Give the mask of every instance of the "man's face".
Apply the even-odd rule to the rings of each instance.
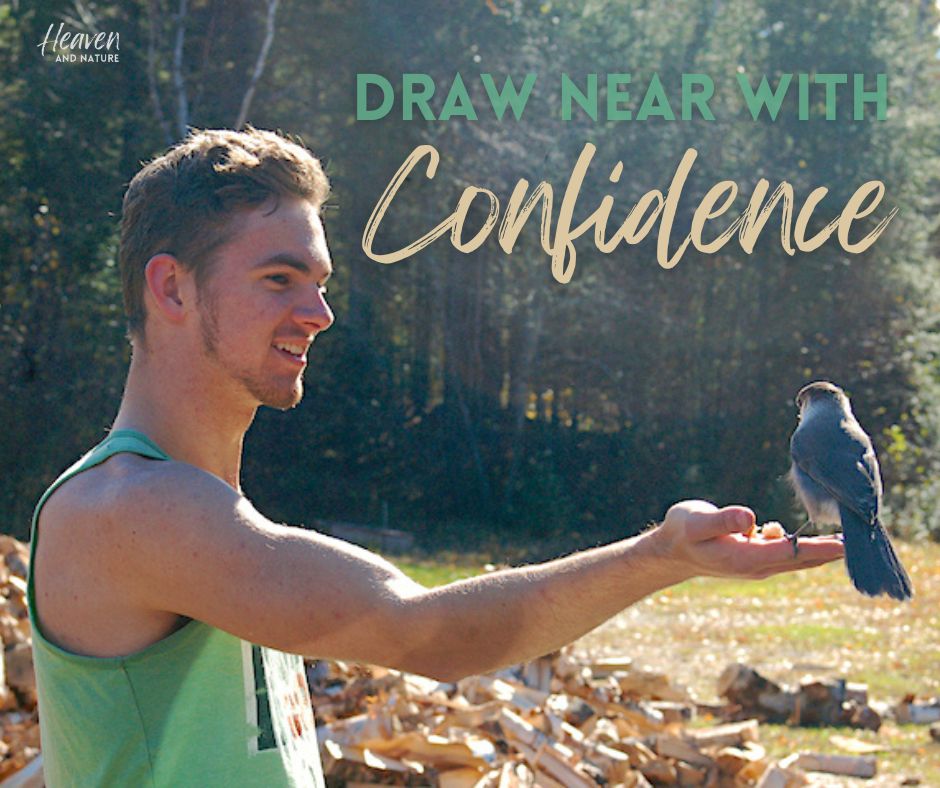
[[[303,393],[302,375],[306,365],[308,348],[317,334],[332,325],[333,315],[325,300],[325,284],[333,269],[318,211],[304,200],[283,198],[273,213],[270,204],[237,213],[230,221],[233,236],[216,251],[209,279],[199,288],[199,314],[203,348],[209,361],[256,403],[285,410],[299,403]]]

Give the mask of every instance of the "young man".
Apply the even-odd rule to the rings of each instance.
[[[820,564],[842,556],[841,543],[833,538],[804,539],[797,557],[787,541],[748,541],[752,511],[691,501],[671,507],[662,525],[640,536],[543,564],[498,572],[429,591],[374,554],[329,537],[268,521],[239,491],[242,440],[260,404],[286,409],[298,403],[313,342],[335,319],[324,297],[331,261],[318,211],[329,189],[319,164],[305,149],[270,132],[200,131],[143,169],[131,183],[124,201],[120,255],[133,352],[125,393],[110,436],[63,475],[40,502],[34,522],[30,594],[46,779],[49,785],[281,785],[322,783],[303,667],[299,655],[376,663],[449,680],[528,659],[563,646],[649,593],[699,574],[758,577]]]

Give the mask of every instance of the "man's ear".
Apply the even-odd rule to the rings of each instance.
[[[185,316],[193,290],[191,273],[185,269],[177,258],[167,253],[160,253],[152,257],[147,263],[145,269],[145,277],[147,288],[147,296],[159,317],[172,323],[180,323]]]

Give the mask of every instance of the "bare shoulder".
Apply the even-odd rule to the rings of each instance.
[[[36,613],[45,636],[57,644],[76,653],[102,657],[131,653],[155,642],[183,624],[181,617],[171,612],[144,610],[127,590],[126,575],[144,556],[131,548],[134,533],[149,506],[144,492],[159,474],[161,463],[135,455],[121,454],[66,481],[52,493],[40,513],[33,566]]]
[[[76,537],[113,539],[136,533],[143,524],[151,524],[168,516],[176,507],[212,500],[239,498],[238,494],[214,476],[189,465],[173,461],[152,460],[138,455],[128,453],[115,455],[102,464],[81,473],[66,482],[50,496],[41,513],[40,528],[43,540],[56,538],[58,530],[63,530]],[[165,523],[169,527],[180,520]]]
[[[214,476],[182,462],[152,460],[130,453],[116,455],[66,481],[49,498],[40,515],[34,569],[37,613],[45,634],[58,644],[79,653],[102,656],[130,653],[153,643],[183,624],[190,612],[181,608],[170,591],[181,555],[209,554],[210,547],[238,541],[244,524],[252,521],[254,529],[264,528],[259,515],[235,516],[238,512],[254,511],[243,497]]]
[[[63,484],[50,498],[40,520],[36,570],[39,622],[62,644],[79,652],[103,656],[131,653],[160,639],[186,620],[195,619],[243,639],[287,651],[376,661],[375,639],[384,642],[400,633],[401,600],[422,590],[392,566],[369,552],[307,530],[272,522],[259,513],[244,496],[213,475],[183,463],[119,455]]]
[[[39,527],[44,553],[52,554],[63,548],[71,561],[94,565],[99,577],[135,576],[143,569],[164,564],[186,547],[194,551],[211,544],[223,549],[228,542],[244,542],[245,537],[276,526],[259,515],[245,497],[208,472],[181,462],[148,459],[134,454],[120,454],[66,482],[48,500],[42,512]]]
[[[146,484],[145,480],[155,462],[136,455],[124,454],[114,456],[102,464],[82,472],[62,484],[47,500],[40,514],[38,535],[43,555],[56,554],[62,544],[108,547],[110,537],[115,536],[113,525],[119,521],[120,509],[128,495]],[[73,554],[73,559],[81,561],[91,550],[79,550]]]

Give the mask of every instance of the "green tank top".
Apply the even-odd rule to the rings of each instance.
[[[302,658],[251,644],[195,619],[144,650],[123,657],[101,658],[74,654],[47,640],[35,615],[35,577],[29,572],[28,597],[38,695],[44,774],[47,786],[227,786],[324,786]],[[146,436],[130,430],[113,431],[109,437],[65,471],[43,495],[32,518],[31,565],[35,558],[40,510],[55,489],[73,476],[125,451],[160,461],[170,458]]]

